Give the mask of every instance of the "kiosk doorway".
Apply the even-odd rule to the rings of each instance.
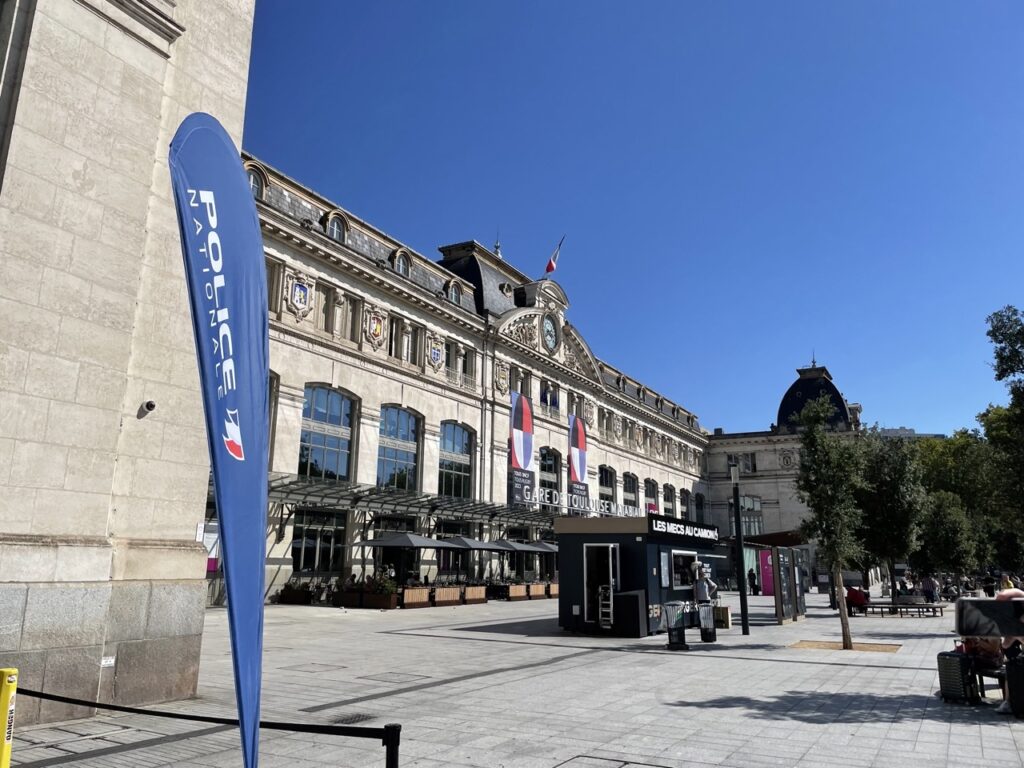
[[[618,544],[584,544],[584,622],[600,622],[601,625],[610,627],[613,623],[613,596],[617,589],[619,566]]]

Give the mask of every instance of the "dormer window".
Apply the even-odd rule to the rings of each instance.
[[[256,169],[247,169],[247,175],[249,180],[250,190],[255,200],[262,200],[264,195],[265,187],[264,181],[262,176]]]
[[[403,252],[398,252],[394,258],[393,267],[395,272],[408,278],[410,274],[410,261],[408,255]]]
[[[448,299],[453,303],[457,304],[461,304],[462,294],[462,287],[454,281],[449,284],[447,295]]]
[[[338,216],[331,216],[328,221],[326,230],[328,237],[337,242],[344,243],[345,239],[345,224],[342,218]]]

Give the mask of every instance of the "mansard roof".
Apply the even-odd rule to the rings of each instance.
[[[850,429],[852,420],[849,406],[834,383],[828,369],[823,366],[812,365],[808,367],[797,369],[798,377],[785,393],[779,406],[777,426],[780,432],[795,431],[794,421],[808,402],[823,395],[827,396],[834,407],[834,411],[828,422],[829,426],[834,429]]]

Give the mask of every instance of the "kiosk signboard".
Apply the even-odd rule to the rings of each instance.
[[[648,532],[652,540],[659,540],[684,546],[705,549],[710,549],[719,541],[719,532],[718,527],[700,524],[656,514],[648,514]]]

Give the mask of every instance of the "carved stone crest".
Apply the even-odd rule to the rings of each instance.
[[[445,350],[443,340],[435,334],[431,333],[427,336],[426,343],[426,358],[428,363],[435,373],[439,371],[445,365]]]
[[[306,276],[298,273],[290,273],[287,278],[287,284],[286,305],[289,311],[295,315],[297,323],[301,321],[312,311],[315,299],[314,282]]]
[[[364,315],[364,337],[374,350],[380,349],[385,343],[387,336],[387,318],[383,311],[379,308],[371,305],[367,305]]]
[[[538,335],[536,321],[536,316],[532,315],[518,320],[504,330],[504,334],[514,340],[526,346],[533,348],[537,346]]]
[[[508,363],[497,361],[494,368],[494,388],[503,395],[507,395],[509,391],[510,375],[510,369]]]
[[[588,427],[593,427],[596,416],[596,410],[593,402],[588,399],[584,401],[584,419]]]
[[[794,468],[796,465],[796,459],[794,451],[790,449],[785,449],[780,452],[780,467],[787,470]]]
[[[621,416],[615,415],[613,419],[613,433],[616,440],[619,441],[622,439],[623,429],[623,421]]]

